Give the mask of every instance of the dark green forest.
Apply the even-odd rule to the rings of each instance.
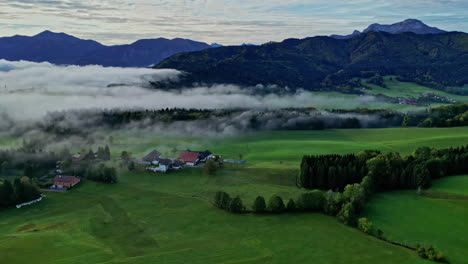
[[[355,88],[360,88],[360,83],[352,80],[355,77],[369,78],[377,74],[384,75],[397,75],[406,80],[455,93],[463,93],[465,89],[460,87],[468,83],[468,34],[459,32],[419,35],[411,33],[391,34],[380,32],[369,32],[349,39],[339,40],[322,36],[303,39],[288,39],[278,43],[273,42],[257,46],[231,46],[175,55],[161,62],[156,68],[172,68],[190,73],[184,76],[184,82],[189,85],[195,82],[214,83],[231,83],[245,85],[277,85],[292,88],[303,88],[309,90],[338,90],[344,92],[353,92]],[[153,83],[157,88],[168,88],[168,84]]]

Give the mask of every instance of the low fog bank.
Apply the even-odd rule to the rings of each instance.
[[[0,132],[40,142],[46,148],[55,148],[65,144],[78,146],[102,140],[102,130],[146,131],[152,135],[168,135],[197,136],[201,135],[222,136],[254,131],[373,127],[385,127],[398,125],[401,121],[401,114],[396,114],[385,117],[376,112],[337,112],[316,110],[310,108],[330,108],[351,109],[370,106],[380,103],[374,96],[364,96],[349,98],[345,96],[320,95],[302,90],[291,92],[287,88],[259,85],[252,87],[242,87],[234,85],[196,85],[192,87],[173,90],[156,90],[150,83],[155,82],[177,82],[184,73],[174,70],[161,70],[138,68],[118,68],[95,66],[59,66],[46,63],[0,61]],[[174,108],[185,109],[211,109],[205,112],[196,110],[192,113],[185,113],[187,118],[181,118],[177,110],[163,112],[154,110]],[[134,113],[124,120],[116,121],[114,114],[121,115],[127,112]],[[147,109],[153,112],[153,116],[143,116]],[[141,118],[134,117],[142,114]]]
[[[48,112],[98,108],[103,109],[130,109],[139,108],[152,109],[175,108],[220,109],[242,108],[247,109],[276,109],[292,107],[339,108],[346,109],[369,106],[379,102],[374,96],[363,96],[353,99],[315,94],[301,90],[291,93],[288,89],[275,86],[240,87],[235,85],[217,85],[207,86],[201,85],[190,88],[182,88],[169,91],[152,89],[149,82],[176,82],[183,73],[175,70],[160,70],[140,68],[118,68],[95,66],[58,66],[47,63],[19,62],[11,62],[0,59],[0,113],[17,122],[28,120],[41,120]]]

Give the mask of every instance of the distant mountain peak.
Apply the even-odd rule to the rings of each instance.
[[[46,30],[34,36],[35,37],[43,38],[54,39],[60,39],[71,38],[75,39],[76,38],[72,36],[64,33],[56,33],[49,30]]]
[[[394,34],[406,32],[412,32],[418,34],[436,34],[445,33],[446,31],[439,29],[435,27],[431,27],[427,25],[421,21],[416,19],[406,19],[406,20],[389,25],[378,24],[376,23],[371,25],[363,31],[364,33],[372,31],[377,31],[390,33]]]
[[[421,21],[417,19],[411,19],[411,18],[403,21],[388,25],[386,24],[382,24],[374,23],[368,26],[362,33],[370,32],[385,32],[393,34],[397,34],[407,32],[411,32],[417,34],[435,34],[446,33],[446,31],[439,29],[435,27],[431,27],[427,25]],[[359,31],[355,30],[352,34],[344,36],[338,35],[331,35],[330,37],[337,39],[345,39],[361,34]]]

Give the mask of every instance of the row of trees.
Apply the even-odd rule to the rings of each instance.
[[[38,187],[36,183],[33,179],[26,177],[20,177],[22,178],[17,178],[11,183],[10,181],[3,179],[5,180],[0,181],[0,207],[7,207],[30,201],[39,198],[41,194]]]
[[[451,175],[462,174],[468,173],[468,146],[461,147],[441,150],[432,149],[428,147],[420,147],[411,155],[403,157],[398,153],[394,152],[383,154],[379,151],[369,150],[361,152],[357,155],[334,155],[304,156],[301,163],[300,170],[297,179],[297,183],[300,187],[310,189],[337,190],[343,190],[347,184],[360,183],[366,175],[372,177],[376,190],[413,189],[420,187],[427,188],[431,186],[431,180]]]
[[[92,165],[88,166],[87,170],[85,172],[84,177],[91,180],[96,181],[113,184],[118,182],[117,175],[117,171],[116,169],[112,167],[107,167],[105,164],[101,163],[100,164]]]
[[[353,154],[343,155],[338,155],[335,154],[331,155],[304,156],[301,163],[300,170],[297,180],[298,186],[309,189],[321,189],[326,190],[330,189],[335,190],[343,190],[346,185],[353,183],[360,182],[367,173],[367,169],[365,165],[365,161]]]

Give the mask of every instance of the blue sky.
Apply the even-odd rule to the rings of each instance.
[[[0,0],[0,34],[6,36],[18,34],[25,35],[33,35],[47,29],[52,31],[65,32],[83,38],[95,39],[105,44],[117,44],[130,43],[138,39],[162,37],[171,38],[188,38],[210,43],[215,42],[224,44],[259,43],[270,41],[279,41],[286,38],[301,38],[318,35],[341,34],[348,34],[355,29],[361,30],[373,23],[390,24],[409,18],[419,19],[432,26],[447,30],[468,32],[468,0],[462,0],[288,0],[133,0]]]

